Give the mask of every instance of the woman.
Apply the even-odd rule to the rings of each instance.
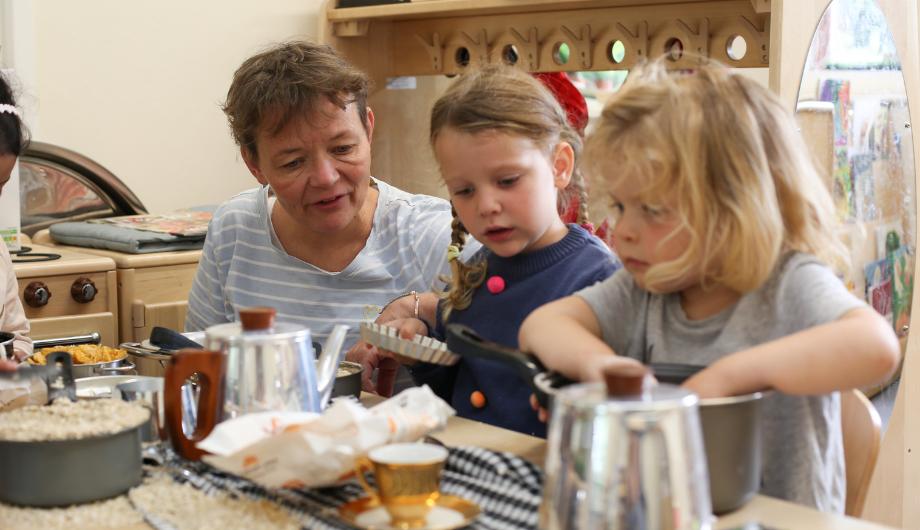
[[[235,320],[238,307],[269,306],[278,310],[278,319],[310,328],[315,340],[323,341],[335,323],[351,325],[347,347],[357,342],[359,323],[374,319],[388,301],[412,291],[431,291],[438,275],[447,271],[443,256],[450,240],[451,211],[448,202],[434,197],[408,194],[370,176],[374,114],[367,106],[368,78],[328,47],[299,41],[278,45],[245,61],[235,74],[224,108],[244,162],[261,186],[238,195],[219,207],[210,225],[200,264],[190,295],[186,330],[200,330],[216,324]]]

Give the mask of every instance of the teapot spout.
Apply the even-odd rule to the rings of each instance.
[[[317,371],[318,391],[321,407],[324,408],[329,401],[336,376],[337,369],[343,358],[346,352],[343,347],[349,326],[343,325],[335,325],[323,346],[322,351],[318,359],[317,366]]]

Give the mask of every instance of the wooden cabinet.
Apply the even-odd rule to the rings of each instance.
[[[54,245],[55,249],[69,249],[106,258],[114,262],[117,279],[118,333],[118,342],[140,342],[148,338],[153,327],[160,326],[183,331],[187,308],[187,302],[201,254],[201,250],[136,254],[130,254],[105,250]],[[46,230],[36,234],[35,241],[51,242]]]
[[[103,345],[115,345],[120,341],[117,326],[119,311],[117,296],[117,277],[114,261],[110,258],[86,253],[71,249],[46,247],[32,244],[33,252],[60,253],[61,259],[29,263],[15,263],[14,267],[25,312],[31,326],[31,336],[33,340],[82,336],[99,333]]]

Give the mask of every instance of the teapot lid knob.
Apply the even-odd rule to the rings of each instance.
[[[604,368],[603,375],[606,386],[608,397],[621,397],[642,395],[646,379],[649,371],[646,367],[639,365],[628,365],[626,366],[608,366]]]
[[[269,330],[273,327],[276,310],[270,307],[250,307],[239,309],[239,318],[244,332]]]

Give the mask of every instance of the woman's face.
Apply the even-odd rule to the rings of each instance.
[[[257,152],[254,158],[244,147],[242,154],[247,166],[260,183],[271,186],[287,219],[302,229],[319,234],[335,233],[350,226],[357,221],[367,196],[370,182],[371,142],[374,120],[373,113],[368,109],[366,131],[353,103],[342,108],[325,99],[313,114],[294,118],[276,135],[261,130],[256,138]]]
[[[12,171],[17,159],[16,155],[10,154],[0,155],[0,192],[1,194],[3,189],[10,179]]]

